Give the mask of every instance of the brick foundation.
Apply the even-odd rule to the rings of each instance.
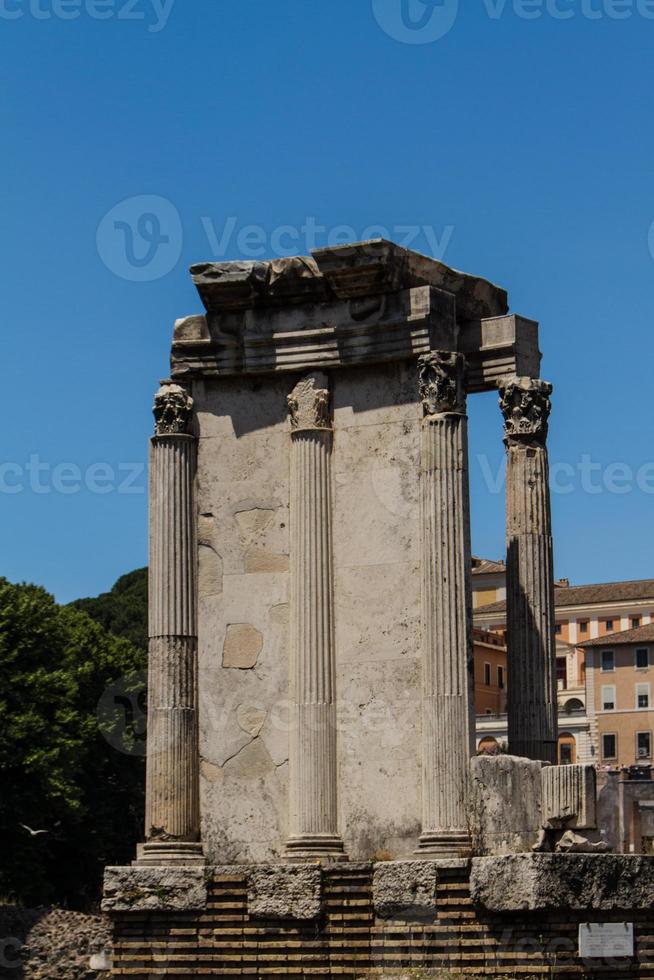
[[[413,977],[438,976],[439,969],[469,976],[597,978],[654,978],[654,913],[614,914],[527,913],[494,916],[477,910],[471,905],[466,872],[442,873],[438,887],[436,917],[408,921],[376,919],[372,904],[372,865],[344,866],[326,870],[324,877],[325,910],[317,920],[307,923],[260,919],[248,915],[246,874],[235,868],[233,873],[216,876],[210,884],[208,906],[202,913],[114,913],[114,976],[145,980],[203,977],[229,978],[278,976],[358,978],[373,970],[391,975],[407,968]],[[577,934],[579,921],[623,921],[627,918],[635,923],[637,955],[633,961],[583,963],[577,956]]]

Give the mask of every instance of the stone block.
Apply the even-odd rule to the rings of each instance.
[[[89,961],[89,969],[100,972],[105,971],[111,971],[113,963],[110,951],[104,950],[100,952],[92,954]]]
[[[594,767],[589,765],[544,766],[541,774],[542,784],[542,810],[543,826],[549,829],[593,829],[597,826],[596,811],[596,776]]]
[[[374,866],[372,887],[375,914],[382,918],[416,918],[435,915],[436,906],[436,890],[438,882],[438,870],[435,862],[425,861],[400,861],[379,863]]]
[[[470,883],[472,900],[475,905],[492,912],[542,911],[631,912],[650,909],[654,903],[654,857],[630,855],[569,853],[565,854],[520,854],[473,859]]]
[[[474,846],[477,853],[485,855],[501,855],[528,851],[536,841],[541,827],[541,762],[507,755],[479,756],[471,760],[471,826]]]
[[[248,913],[252,916],[264,918],[309,920],[317,917],[322,910],[322,873],[319,865],[298,865],[278,866],[270,865],[250,869],[248,873]]]
[[[205,908],[207,900],[207,889],[206,870],[202,867],[125,867],[105,867],[102,912],[149,911],[198,911]]]

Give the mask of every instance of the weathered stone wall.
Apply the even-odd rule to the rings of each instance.
[[[415,362],[371,368],[358,368],[336,373],[334,385],[334,439],[335,509],[334,538],[337,693],[340,707],[339,754],[339,786],[345,845],[351,860],[406,856],[415,849],[420,831],[421,805],[421,605],[419,503],[420,429],[422,415]]]
[[[97,971],[90,966],[91,958],[108,962],[111,949],[111,922],[107,916],[89,915],[62,909],[28,909],[12,906],[1,906],[0,911],[0,978],[8,980],[99,980],[110,975],[106,970]]]
[[[375,914],[372,865],[341,866],[324,871],[323,911],[310,921],[251,915],[248,909],[248,873],[235,870],[219,874],[211,884],[206,912],[169,914],[125,913],[116,916],[113,976],[142,980],[155,980],[159,977],[206,977],[235,978],[245,976],[339,977],[348,980],[371,975],[397,977],[405,968],[413,978],[441,976],[440,970],[466,976],[569,978],[575,980],[597,977],[651,980],[654,976],[654,922],[649,911],[628,916],[635,923],[636,957],[632,960],[582,961],[577,954],[580,921],[623,921],[625,913],[515,912],[495,915],[476,909],[471,902],[466,871],[439,872],[432,907],[411,908],[408,914],[382,919]],[[422,897],[427,883],[423,879],[416,894]]]
[[[259,382],[255,379],[222,380],[217,385],[193,384],[199,431],[197,490],[199,570],[198,583],[198,620],[202,838],[210,859],[225,861],[263,861],[279,855],[288,831],[288,735],[285,725],[288,719],[289,487],[289,437],[286,418],[287,377]]]
[[[202,835],[210,861],[265,861],[281,856],[288,834],[289,676],[289,507],[290,433],[286,400],[300,376],[285,376],[194,382],[193,391],[199,429],[197,502],[199,558],[199,672]],[[334,434],[332,457],[333,489],[334,606],[336,652],[340,828],[350,860],[410,855],[420,832],[420,695],[421,691],[420,616],[419,463],[421,418],[415,361],[330,371]]]

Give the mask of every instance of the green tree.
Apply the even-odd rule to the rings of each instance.
[[[127,641],[111,635],[77,608],[60,607],[44,589],[31,585],[14,585],[0,578],[0,770],[3,788],[0,797],[0,833],[3,843],[0,859],[0,895],[27,904],[61,903],[74,908],[87,908],[99,897],[103,864],[129,862],[142,832],[144,761],[141,737],[145,654]],[[124,697],[111,697],[118,690]]]
[[[148,595],[147,568],[141,568],[126,574],[119,578],[111,590],[96,597],[79,599],[71,603],[72,607],[85,612],[93,619],[100,623],[107,631],[127,639],[135,646],[147,651],[148,635]]]

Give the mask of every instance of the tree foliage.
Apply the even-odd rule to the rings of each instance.
[[[28,904],[58,903],[81,909],[89,907],[99,896],[103,865],[130,862],[142,833],[144,762],[135,713],[124,710],[141,693],[146,657],[143,651],[125,640],[111,635],[79,609],[59,606],[44,589],[31,585],[14,585],[0,578],[0,770],[3,779],[0,797],[0,833],[3,844],[0,859],[0,896]],[[115,689],[124,692],[124,699],[113,697]],[[46,833],[31,834],[25,827]]]
[[[85,612],[98,622],[109,632],[127,639],[135,646],[147,652],[148,622],[148,601],[147,568],[141,568],[124,575],[118,579],[111,591],[92,598],[79,599],[70,604],[74,607]]]

